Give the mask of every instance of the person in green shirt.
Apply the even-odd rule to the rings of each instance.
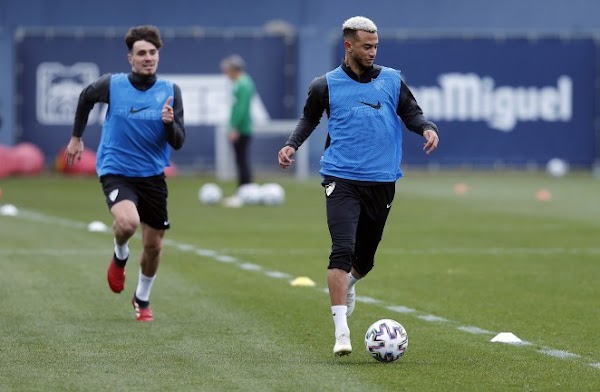
[[[229,122],[229,130],[228,137],[234,149],[236,165],[237,169],[238,189],[244,185],[252,183],[252,173],[250,165],[249,152],[249,147],[253,132],[251,109],[251,102],[255,92],[255,86],[253,80],[245,71],[245,63],[242,57],[236,54],[232,54],[221,61],[221,68],[223,72],[229,79],[233,81],[233,104],[231,110]]]

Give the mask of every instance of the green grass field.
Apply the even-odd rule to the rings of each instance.
[[[134,238],[125,291],[120,296],[110,292],[104,277],[112,251],[112,234],[86,231],[87,224],[95,219],[111,225],[98,180],[54,177],[2,179],[3,203],[18,206],[19,216],[0,216],[0,390],[5,391],[464,391],[600,391],[600,181],[583,174],[554,179],[540,174],[456,173],[410,173],[398,183],[395,200],[373,272],[356,286],[360,298],[350,322],[354,352],[348,357],[333,357],[333,330],[325,279],[329,243],[322,189],[317,178],[303,183],[275,177],[286,189],[286,204],[276,207],[252,206],[236,209],[201,205],[196,198],[199,186],[210,179],[185,177],[169,179],[169,205],[172,228],[167,235],[162,264],[151,296],[156,321],[148,324],[135,322],[130,303],[138,272],[139,237]],[[379,364],[364,351],[363,337],[368,325],[380,318],[397,319],[409,333],[409,347],[403,359],[391,364]],[[489,342],[499,332],[511,332],[529,344],[515,345]],[[297,276],[309,276],[317,287],[291,287],[289,281]],[[535,195],[540,188],[550,191],[553,199],[544,203],[536,200]],[[468,193],[458,196],[453,189],[456,183],[468,184]],[[221,184],[230,192],[233,184]]]

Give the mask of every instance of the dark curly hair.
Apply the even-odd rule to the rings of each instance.
[[[135,42],[142,40],[152,43],[159,50],[162,46],[162,42],[159,29],[155,26],[151,25],[144,25],[130,28],[125,37],[125,42],[127,46],[129,51],[131,51]]]

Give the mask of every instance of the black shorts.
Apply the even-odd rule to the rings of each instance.
[[[329,268],[336,268],[348,271],[353,267],[360,273],[365,275],[373,268],[375,254],[383,233],[386,222],[395,194],[395,183],[363,183],[335,178],[327,178],[321,183],[325,187],[327,220],[332,242],[332,246],[329,263]]]
[[[105,175],[100,177],[100,181],[106,198],[106,202],[110,211],[114,204],[123,200],[131,200],[136,206],[140,217],[140,221],[157,230],[165,230],[170,228],[167,210],[167,203],[168,191],[164,174],[148,177],[128,177],[117,175]]]

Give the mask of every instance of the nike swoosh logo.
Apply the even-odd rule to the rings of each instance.
[[[379,101],[377,101],[377,104],[369,103],[370,102],[358,101],[363,104],[371,107],[377,110],[381,108],[381,105]]]
[[[149,108],[151,106],[148,106],[144,107],[141,108],[135,109],[132,107],[130,109],[130,113],[134,114],[135,113],[142,111]]]

